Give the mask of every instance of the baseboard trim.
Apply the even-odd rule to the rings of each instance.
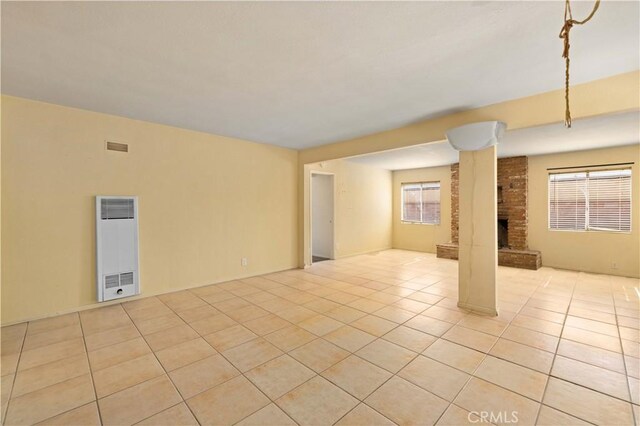
[[[212,285],[220,284],[235,280],[240,280],[253,277],[275,273],[299,269],[293,265],[291,268],[280,269],[248,275],[244,275],[232,278],[226,278],[216,281],[204,284],[199,284],[153,293],[142,293],[138,295],[121,299],[104,302],[88,304],[72,308],[64,309],[48,314],[41,316],[37,316],[19,320],[0,323],[0,327],[9,326],[42,319],[50,318],[62,315],[74,313],[114,305],[131,301],[173,293],[181,291],[195,289]]]
[[[336,256],[329,260],[334,260],[343,259],[356,256],[370,254],[379,252],[387,250],[391,250],[395,248],[392,247],[386,247],[382,248],[366,251],[346,254],[338,256]],[[305,263],[301,269],[306,269],[312,266],[312,265],[306,264]]]

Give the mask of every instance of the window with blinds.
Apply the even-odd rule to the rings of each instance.
[[[591,171],[549,174],[549,228],[559,230],[572,230],[585,231],[589,230],[630,232],[631,228],[631,169]]]
[[[402,196],[402,221],[407,222],[430,224],[440,224],[440,182],[423,182],[421,183],[412,183],[402,184],[401,188]]]

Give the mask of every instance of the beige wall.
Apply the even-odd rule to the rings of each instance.
[[[640,276],[640,160],[640,144],[623,147],[529,157],[529,217],[528,234],[529,248],[542,251],[542,264],[546,266],[590,272],[636,277]],[[548,168],[620,163],[634,162],[632,173],[632,233],[552,231],[548,229]],[[612,267],[613,262],[617,264],[616,269]]]
[[[544,266],[598,273],[636,277],[640,276],[640,163],[640,145],[630,146],[529,157],[528,196],[529,207],[528,218],[528,245],[530,249],[541,251]],[[632,233],[552,231],[548,229],[548,168],[620,163],[633,162],[632,213]],[[394,188],[393,247],[397,248],[429,252],[435,252],[435,244],[450,242],[450,166],[393,172]],[[441,226],[402,224],[400,220],[400,183],[405,182],[428,181],[441,180],[441,195],[442,209]],[[614,262],[617,268],[611,267]]]
[[[437,167],[397,171],[393,171],[393,248],[419,251],[432,253],[436,253],[436,244],[447,243],[451,238],[451,173],[450,166]],[[421,182],[433,182],[438,180],[441,185],[441,216],[439,225],[416,224],[401,222],[401,187],[402,183]]]
[[[2,324],[55,314],[93,304],[96,300],[95,279],[95,195],[139,195],[140,267],[142,293],[146,296],[235,278],[297,267],[297,152],[291,150],[11,97],[2,96]],[[130,153],[107,152],[104,147],[105,139],[129,144]],[[241,267],[240,257],[248,257],[248,267]]]
[[[310,176],[312,171],[334,174],[335,188],[335,258],[343,257],[391,248],[392,232],[391,226],[392,210],[392,173],[386,170],[343,160],[336,160],[319,163],[304,166],[304,234],[305,246],[304,265],[310,265],[310,201],[309,196]]]

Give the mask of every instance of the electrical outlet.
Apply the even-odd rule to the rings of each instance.
[[[618,269],[618,266],[616,262],[612,262],[611,265],[611,269],[615,270]]]
[[[248,266],[248,259],[244,257],[242,258],[241,259],[241,266],[245,267]]]

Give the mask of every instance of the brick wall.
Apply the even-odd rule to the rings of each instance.
[[[499,190],[498,217],[502,219],[508,219],[508,242],[509,248],[517,250],[527,250],[527,211],[528,161],[526,156],[503,158],[497,160],[497,178]],[[452,243],[458,243],[459,203],[459,165],[455,164],[451,166],[451,229]]]
[[[459,164],[452,164],[451,167],[451,239],[452,243],[459,243],[459,230],[458,226],[459,222]]]
[[[502,195],[502,202],[498,204],[498,217],[508,219],[508,244],[510,248],[517,250],[527,250],[527,206],[528,162],[525,156],[514,157],[498,159],[497,175],[498,185],[501,189]]]

